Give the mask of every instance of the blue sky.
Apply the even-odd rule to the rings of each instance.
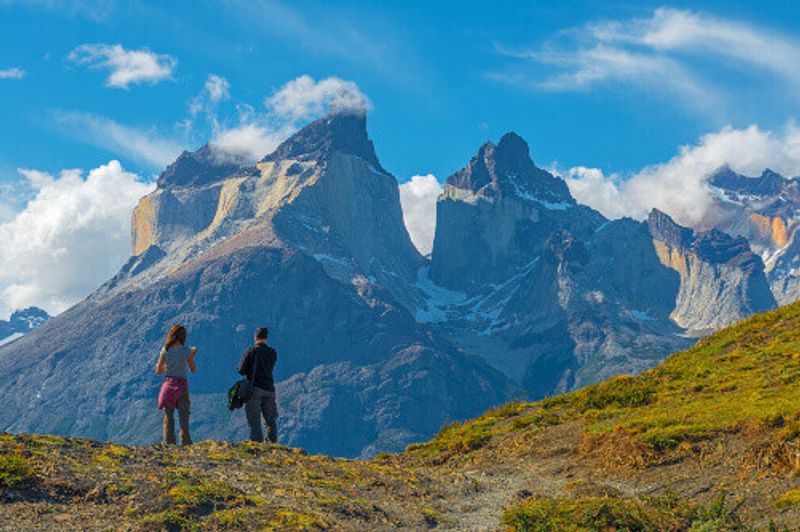
[[[355,81],[373,103],[369,126],[384,165],[402,180],[421,172],[443,177],[460,167],[483,141],[514,129],[530,142],[536,162],[599,167],[607,171],[629,172],[672,155],[677,147],[725,125],[776,128],[795,115],[798,99],[774,75],[745,64],[727,68],[721,57],[686,54],[728,99],[709,111],[694,107],[670,92],[609,82],[578,90],[550,90],[533,86],[558,67],[506,55],[507,51],[538,50],[559,38],[561,32],[593,22],[647,18],[663,3],[633,2],[536,2],[422,2],[227,2],[143,3],[138,7],[107,1],[87,5],[43,0],[38,2],[0,2],[0,69],[20,68],[26,73],[21,80],[0,80],[0,100],[2,180],[17,179],[16,167],[51,170],[92,167],[114,157],[131,169],[148,175],[158,172],[158,167],[87,143],[74,131],[64,131],[54,117],[61,111],[89,113],[165,137],[175,136],[175,124],[186,118],[187,108],[211,72],[229,81],[231,97],[223,109],[233,116],[236,103],[260,107],[263,99],[286,82],[304,74],[317,79],[333,76]],[[170,77],[153,85],[144,83],[117,90],[104,85],[105,72],[69,61],[70,52],[85,43],[121,44],[127,50],[147,49],[178,61]],[[800,12],[795,2],[770,2],[768,8],[749,2],[678,2],[667,7],[703,13],[794,37]],[[185,143],[195,145],[203,140],[201,134]]]
[[[429,245],[438,183],[463,165],[482,143],[512,129],[528,140],[535,162],[564,176],[577,198],[609,216],[642,216],[652,207],[663,208],[687,225],[697,221],[708,203],[703,180],[708,171],[725,162],[751,175],[768,166],[791,175],[800,174],[800,132],[794,124],[800,104],[800,7],[793,1],[617,2],[505,2],[437,1],[381,2],[242,0],[159,2],[0,0],[0,248],[0,317],[11,308],[34,303],[59,312],[111,275],[127,257],[128,214],[138,196],[148,191],[153,178],[182,148],[195,149],[211,138],[252,158],[341,99],[370,106],[369,129],[382,162],[401,182],[408,227],[421,249]],[[45,287],[36,275],[21,276],[20,270],[46,272],[53,262],[56,241],[59,261],[98,253],[108,255],[108,262],[82,278],[83,264],[75,264],[75,275]],[[109,182],[129,191],[116,209],[98,208]],[[79,224],[39,227],[36,220],[60,220],[75,210],[98,215]]]

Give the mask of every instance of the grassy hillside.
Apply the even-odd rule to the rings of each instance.
[[[797,528],[800,517],[800,303],[750,319],[707,338],[688,351],[675,354],[658,367],[635,377],[626,376],[536,403],[514,403],[498,408],[475,420],[446,426],[432,442],[411,446],[404,454],[380,456],[368,463],[311,455],[278,446],[267,449],[248,443],[205,442],[186,449],[155,446],[133,448],[46,436],[0,436],[0,525],[21,524],[29,528],[65,525],[144,529],[179,528],[314,528],[359,529],[440,527],[457,529],[506,527],[517,530],[724,530]]]

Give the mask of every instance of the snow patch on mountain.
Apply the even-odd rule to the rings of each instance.
[[[555,203],[544,200],[522,189],[517,182],[517,174],[509,173],[506,177],[507,179],[513,186],[516,196],[526,200],[535,202],[550,210],[566,210],[573,206],[571,203],[565,202],[559,202]]]
[[[442,287],[434,283],[429,276],[429,266],[425,266],[418,270],[416,286],[425,296],[426,307],[418,309],[415,314],[416,320],[421,323],[431,323],[447,321],[448,318],[447,311],[458,305],[463,303],[468,299],[464,292],[450,290]]]

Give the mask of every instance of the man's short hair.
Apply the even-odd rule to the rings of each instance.
[[[257,339],[261,340],[265,340],[269,337],[269,332],[267,327],[260,327],[256,329],[254,336]]]

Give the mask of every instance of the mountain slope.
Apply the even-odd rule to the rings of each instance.
[[[415,310],[418,321],[429,323],[456,344],[480,356],[521,385],[533,399],[583,386],[621,373],[638,372],[655,365],[669,353],[692,344],[692,339],[750,315],[776,306],[765,277],[761,260],[750,252],[745,241],[717,232],[697,233],[677,225],[666,215],[655,210],[645,224],[626,219],[611,221],[573,199],[564,181],[537,167],[530,157],[528,145],[515,133],[508,133],[497,144],[485,143],[467,165],[450,177],[437,205],[437,224],[430,268],[421,271],[417,285],[423,293],[423,303]]]
[[[431,435],[445,419],[462,419],[509,398],[515,389],[508,380],[475,357],[468,356],[417,323],[399,301],[423,259],[413,247],[403,225],[396,180],[376,165],[363,114],[327,116],[295,134],[255,168],[222,167],[202,148],[199,154],[185,154],[161,176],[157,191],[142,199],[134,214],[134,255],[119,273],[85,301],[0,352],[0,399],[6,407],[0,413],[0,426],[13,431],[41,431],[143,444],[159,439],[160,414],[154,406],[159,381],[151,371],[168,324],[179,321],[189,327],[191,344],[199,346],[198,373],[191,378],[195,438],[241,439],[246,434],[242,412],[231,415],[224,406],[227,389],[236,380],[235,367],[256,326],[267,323],[280,356],[276,371],[283,442],[342,456],[370,455],[380,450],[397,450]],[[15,393],[18,389],[35,390],[33,398]],[[39,357],[21,356],[35,350]],[[428,415],[411,415],[424,409]]]
[[[663,364],[636,377],[624,376],[536,403],[510,403],[469,422],[447,425],[434,440],[395,455],[381,455],[368,462],[313,456],[279,446],[207,442],[185,449],[154,446],[135,448],[42,436],[0,436],[0,523],[13,521],[17,526],[57,526],[62,518],[77,526],[238,528],[257,525],[289,529],[353,529],[400,528],[487,529],[505,525],[518,530],[562,529],[747,530],[746,526],[795,526],[800,520],[800,465],[796,459],[800,443],[800,358],[800,303],[756,316],[701,340],[695,347],[669,357]]]

